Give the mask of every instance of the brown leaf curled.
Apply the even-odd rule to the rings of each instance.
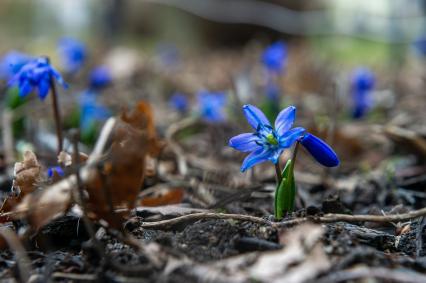
[[[123,113],[121,118],[117,123],[113,131],[112,138],[112,144],[97,172],[96,177],[86,184],[86,188],[89,196],[88,204],[89,216],[96,219],[104,219],[113,227],[117,228],[121,227],[122,220],[129,212],[119,215],[113,212],[117,209],[124,208],[130,210],[135,207],[135,202],[142,186],[145,168],[145,159],[148,154],[156,154],[160,148],[155,133],[151,107],[146,102],[140,102],[132,113]]]

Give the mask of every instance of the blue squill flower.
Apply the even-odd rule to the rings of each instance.
[[[104,87],[108,85],[112,82],[112,77],[110,71],[107,67],[103,66],[98,66],[92,70],[90,74],[90,78],[89,87],[92,89],[99,89]]]
[[[66,71],[71,73],[76,72],[81,68],[84,63],[86,59],[87,54],[85,45],[81,42],[73,38],[69,37],[64,37],[59,40],[58,45],[58,50],[63,66]]]
[[[317,161],[324,166],[329,167],[334,167],[339,165],[339,160],[336,153],[334,152],[332,148],[321,139],[307,132],[300,140],[300,142]]]
[[[178,93],[176,93],[170,98],[169,103],[170,107],[176,110],[181,113],[183,113],[187,112],[188,108],[188,98],[184,94]]]
[[[352,78],[352,95],[353,103],[352,116],[357,119],[363,117],[371,108],[373,103],[372,101],[371,92],[374,87],[375,81],[375,77],[373,73],[369,69],[365,68],[359,68],[354,71]]]
[[[9,86],[14,85],[18,85],[20,97],[25,97],[29,94],[36,88],[38,89],[38,95],[41,100],[44,100],[48,93],[50,89],[51,85],[51,78],[55,79],[59,83],[64,87],[68,87],[67,86],[59,72],[54,69],[48,62],[48,58],[41,57],[32,60],[21,68],[17,74],[9,81]]]
[[[198,93],[198,102],[199,104],[201,117],[206,121],[215,123],[224,121],[226,118],[225,111],[225,107],[227,100],[225,93],[215,92],[202,91]]]
[[[12,77],[17,73],[21,70],[20,69],[32,59],[29,55],[14,50],[7,53],[1,58],[0,63],[0,78],[4,79],[8,79]]]
[[[268,46],[264,51],[262,55],[262,62],[267,70],[268,70],[275,73],[281,73],[284,69],[286,65],[287,57],[287,48],[284,42],[280,41],[278,41]]]
[[[414,47],[417,52],[421,55],[425,57],[426,57],[426,34],[416,40],[413,44]]]
[[[97,96],[95,92],[87,91],[82,93],[79,99],[80,109],[80,126],[83,133],[87,131],[98,121],[103,121],[110,117],[111,113],[106,107],[102,105],[97,101]]]
[[[62,177],[65,176],[65,172],[63,170],[60,166],[55,166],[53,167],[49,167],[47,173],[47,175],[49,179],[53,177],[54,175],[54,173],[56,173],[60,176]]]
[[[294,106],[290,106],[281,111],[276,118],[274,127],[272,127],[270,123],[262,111],[253,105],[243,105],[243,111],[249,123],[255,131],[254,133],[244,133],[230,139],[229,145],[237,150],[244,152],[251,152],[245,159],[241,167],[241,171],[243,172],[257,164],[268,160],[276,164],[283,150],[290,147],[302,136],[305,131],[305,129],[301,127],[292,128],[295,119],[296,109]]]

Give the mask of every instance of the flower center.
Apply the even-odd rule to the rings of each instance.
[[[274,135],[271,133],[267,135],[266,134],[266,139],[269,144],[276,145],[278,144],[278,142]]]

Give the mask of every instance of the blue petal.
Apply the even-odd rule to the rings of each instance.
[[[332,148],[319,138],[313,135],[308,133],[302,138],[301,143],[318,162],[323,165],[327,167],[334,167],[339,165],[339,160],[336,153],[332,149]]]
[[[270,122],[269,121],[261,110],[254,106],[249,104],[243,106],[243,111],[249,124],[256,130],[257,130],[259,126],[267,125],[270,126]]]
[[[275,129],[279,137],[280,136],[281,136],[292,127],[293,123],[295,119],[296,111],[296,107],[292,106],[289,106],[281,111],[278,115],[275,121]]]
[[[238,135],[230,139],[229,144],[229,145],[237,150],[244,152],[248,152],[257,150],[262,147],[255,142],[260,139],[259,138],[259,137],[251,133],[244,133],[239,135]]]
[[[275,153],[261,148],[260,149],[253,152],[247,156],[244,160],[240,170],[243,172],[257,164],[258,164],[262,162],[270,160],[271,156],[271,155]]]
[[[58,83],[62,85],[64,88],[68,88],[68,84],[64,81],[60,73],[57,71],[52,67],[50,69],[51,73],[55,79],[56,79]]]
[[[31,92],[33,88],[32,85],[27,81],[25,81],[19,85],[19,96],[22,98],[26,97]]]
[[[279,138],[279,143],[281,148],[288,148],[292,146],[294,142],[298,139],[304,134],[306,130],[304,128],[300,127],[297,127],[285,132],[285,134]]]
[[[47,95],[49,91],[50,86],[50,82],[47,78],[40,81],[38,87],[39,98],[42,100],[44,100]]]

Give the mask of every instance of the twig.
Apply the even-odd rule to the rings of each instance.
[[[315,217],[305,217],[292,219],[279,222],[274,222],[258,217],[248,215],[215,213],[198,213],[190,214],[170,219],[152,222],[145,222],[140,226],[143,228],[154,228],[159,229],[163,228],[166,229],[181,222],[190,221],[195,221],[203,219],[228,219],[244,221],[248,221],[260,224],[267,225],[278,228],[279,227],[283,227],[297,225],[309,221],[320,223],[329,223],[342,221],[351,223],[356,222],[393,222],[404,221],[422,216],[426,216],[426,208],[421,209],[402,214],[388,215],[384,216],[378,215],[356,215],[334,214],[327,214],[323,216]]]
[[[11,250],[15,252],[15,257],[17,264],[20,278],[19,282],[28,282],[31,272],[31,263],[28,257],[27,258],[26,252],[23,246],[17,236],[10,228],[6,227],[0,227],[0,236],[4,238]]]
[[[379,278],[387,281],[394,282],[417,283],[421,283],[426,282],[426,276],[420,273],[412,271],[411,272],[403,271],[399,271],[386,268],[379,268],[359,267],[354,268],[335,272],[316,281],[316,282],[320,283],[337,282],[345,282],[357,279],[364,278]]]
[[[11,164],[15,161],[14,152],[13,129],[12,122],[13,118],[13,114],[10,110],[5,108],[3,111],[2,116],[2,124],[3,130],[2,132],[4,149],[5,161],[7,165]]]
[[[71,132],[72,137],[73,147],[74,161],[74,165],[76,169],[75,173],[76,177],[77,188],[76,192],[79,192],[75,196],[75,200],[80,206],[82,210],[82,218],[86,229],[92,240],[96,250],[100,258],[104,258],[104,251],[101,244],[96,237],[94,228],[88,217],[87,218],[88,213],[83,185],[83,183],[81,179],[79,163],[79,157],[80,159],[78,146],[79,140],[79,133],[77,129]]]
[[[142,223],[141,228],[155,228],[159,229],[164,228],[166,229],[172,226],[182,222],[189,221],[195,221],[203,219],[230,219],[235,220],[248,221],[260,224],[267,225],[272,225],[272,222],[258,217],[247,215],[234,214],[212,213],[206,212],[208,213],[198,213],[190,214],[170,219],[152,222],[146,222]]]

